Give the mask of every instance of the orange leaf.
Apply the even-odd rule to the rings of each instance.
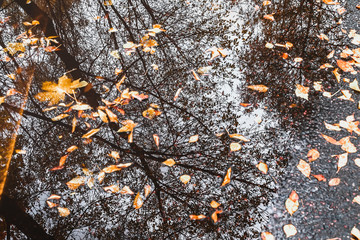
[[[230,183],[231,175],[231,171],[232,171],[230,167],[227,171],[227,172],[224,178],[223,182],[221,186],[225,186],[226,184]]]
[[[269,232],[262,232],[261,235],[261,239],[264,240],[275,240],[275,237]]]
[[[212,200],[210,204],[212,208],[217,208],[222,204],[220,204],[217,202],[213,200]]]
[[[111,173],[117,171],[122,170],[122,168],[117,166],[118,165],[111,165],[101,170],[106,173]]]
[[[171,167],[176,164],[174,160],[175,159],[167,159],[166,161],[162,162],[164,164],[170,167]]]
[[[326,181],[326,178],[322,175],[311,175],[314,177],[319,181]]]
[[[204,215],[191,215],[189,216],[191,220],[198,220],[206,218],[206,216]]]
[[[61,157],[59,161],[59,167],[63,166],[65,163],[68,156],[69,155],[65,155]]]
[[[66,183],[68,187],[72,190],[76,190],[79,186],[84,185],[85,181],[85,178],[83,177],[78,177],[74,178],[68,182]]]
[[[296,192],[293,190],[290,195],[288,199],[286,200],[285,205],[286,208],[290,215],[291,215],[295,212],[296,212],[299,206],[298,198],[299,200],[299,198]]]
[[[157,134],[153,134],[153,137],[156,145],[159,149],[159,143],[160,139],[158,135]]]
[[[247,87],[249,88],[249,89],[260,92],[266,92],[268,91],[268,87],[267,87],[264,85],[251,85]]]
[[[315,161],[315,160],[319,158],[320,154],[316,149],[313,149],[309,150],[309,151],[307,155],[309,162]]]
[[[326,135],[322,134],[320,135],[328,142],[332,144],[339,145],[341,145],[338,141]]]
[[[267,164],[266,164],[262,162],[260,162],[260,163],[255,166],[262,172],[262,173],[267,174],[268,168]]]
[[[283,226],[284,233],[285,233],[287,238],[293,236],[297,234],[297,230],[295,226],[291,224],[286,224],[288,225]]]
[[[180,178],[181,181],[185,184],[186,184],[190,181],[191,177],[188,175],[182,175]]]
[[[333,178],[329,180],[329,186],[337,186],[340,182],[341,181],[340,178]]]
[[[345,61],[341,60],[337,60],[337,64],[340,68],[342,70],[345,72],[353,72],[355,71],[353,67],[351,66],[350,62]]]
[[[70,146],[67,150],[67,152],[71,153],[72,152],[77,149],[79,148],[75,145]]]
[[[173,99],[175,101],[176,101],[180,94],[182,90],[182,88],[179,88],[176,93]]]
[[[200,80],[201,80],[197,74],[194,70],[191,70],[192,73],[194,77],[194,79],[199,81]]]
[[[93,129],[91,130],[82,136],[82,138],[89,138],[98,132],[100,129]]]
[[[58,204],[48,201],[45,202],[48,204],[49,208],[52,208],[58,206]]]
[[[116,193],[120,191],[119,186],[115,185],[111,185],[111,186],[104,187],[102,188],[106,191],[109,191],[113,193]]]
[[[61,196],[54,194],[50,195],[47,199],[48,200],[53,200],[51,199],[57,200],[61,199]]]
[[[268,14],[263,16],[265,20],[266,19],[272,21],[276,20],[274,19],[273,14]]]
[[[58,207],[59,215],[62,217],[66,217],[70,214],[70,210],[66,208],[60,207]]]
[[[122,194],[126,194],[133,195],[134,193],[128,186],[124,186],[120,192]]]
[[[241,149],[241,145],[239,143],[235,142],[234,142],[230,144],[230,149],[232,152],[239,151]]]
[[[193,143],[198,141],[199,135],[194,135],[189,138],[189,143]]]
[[[332,0],[323,0],[324,3],[330,5],[338,5],[339,3],[340,2],[335,2]]]
[[[138,209],[142,207],[143,203],[143,201],[141,197],[139,192],[138,192],[134,200],[134,201],[133,205],[135,209]]]
[[[304,160],[300,159],[299,164],[297,166],[298,170],[307,177],[310,177],[310,173],[311,171],[310,165],[306,162]]]
[[[215,224],[218,220],[217,214],[220,213],[222,213],[222,210],[216,210],[211,216],[211,217],[213,220]]]
[[[295,91],[296,96],[303,98],[307,100],[308,100],[308,97],[309,87],[305,87],[299,84],[297,84],[296,87],[297,87]]]
[[[145,198],[151,193],[151,186],[150,185],[146,185],[144,188],[144,190],[145,194],[144,192]]]

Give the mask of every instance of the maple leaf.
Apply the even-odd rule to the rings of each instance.
[[[58,103],[60,101],[65,99],[65,95],[68,94],[73,94],[75,93],[75,89],[79,88],[84,87],[88,84],[87,82],[78,80],[72,81],[71,79],[64,75],[64,76],[60,77],[57,85],[56,83],[47,81],[43,83],[42,90],[46,91],[45,92],[41,92],[36,95],[34,97],[40,101],[49,101],[49,105],[53,105]]]

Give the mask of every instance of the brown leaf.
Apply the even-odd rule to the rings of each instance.
[[[59,215],[62,217],[66,217],[70,214],[70,210],[68,208],[58,207]]]
[[[210,204],[212,208],[216,208],[215,209],[219,207],[221,204],[213,200],[212,200]]]
[[[166,161],[162,162],[164,164],[170,167],[171,167],[176,164],[174,160],[175,159],[167,159]]]
[[[268,87],[267,87],[264,85],[251,85],[247,87],[249,88],[249,89],[260,92],[266,92],[268,91]]]
[[[134,201],[133,205],[135,209],[138,209],[142,207],[143,203],[143,201],[140,195],[140,192],[138,192],[134,200]]]

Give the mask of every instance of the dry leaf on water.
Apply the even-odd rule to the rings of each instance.
[[[339,185],[340,181],[341,181],[340,178],[333,178],[329,180],[329,186],[335,186]]]
[[[70,214],[70,210],[68,208],[58,207],[59,215],[62,217],[66,217]]]
[[[309,164],[305,161],[301,159],[300,160],[297,166],[297,167],[300,172],[307,177],[310,177],[311,169]]]
[[[181,182],[184,182],[182,183],[187,184],[191,179],[192,178],[188,175],[182,175],[180,178]]]
[[[134,201],[133,205],[135,209],[138,209],[142,207],[143,203],[143,201],[141,197],[139,192],[138,192],[134,200]]]
[[[269,232],[262,232],[261,235],[261,239],[264,240],[275,240],[275,237]]]
[[[173,160],[175,159],[167,159],[166,161],[162,162],[164,164],[170,167],[171,167],[177,163]]]
[[[309,150],[309,151],[307,155],[309,162],[315,161],[315,160],[319,158],[320,154],[316,149],[313,149]]]
[[[200,220],[206,218],[206,216],[204,215],[191,215],[189,216],[191,220]]]
[[[231,177],[231,171],[232,171],[230,167],[227,171],[227,172],[224,178],[223,182],[221,186],[225,186],[226,184],[230,183]]]
[[[262,173],[267,174],[268,168],[267,164],[266,164],[262,162],[260,162],[260,163],[255,166],[262,172]]]
[[[299,198],[296,192],[296,191],[293,190],[290,195],[288,199],[286,200],[285,205],[286,208],[290,215],[291,215],[296,212],[299,206],[299,202],[298,200]]]
[[[267,87],[264,85],[251,85],[247,87],[249,88],[249,89],[260,92],[266,92],[268,91],[268,87]]]

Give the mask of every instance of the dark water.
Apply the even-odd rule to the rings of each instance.
[[[292,239],[326,239],[333,238],[350,239],[350,230],[359,223],[359,206],[351,201],[359,192],[358,168],[354,163],[357,153],[349,154],[349,162],[337,173],[337,159],[333,156],[345,152],[339,147],[326,142],[319,134],[323,133],[338,140],[349,135],[348,131],[332,132],[326,129],[323,122],[337,123],[353,113],[358,120],[357,108],[358,96],[344,81],[337,82],[331,69],[318,70],[325,62],[335,66],[340,53],[347,45],[350,49],[357,48],[342,30],[358,29],[358,11],[355,2],[343,2],[339,5],[327,5],[318,1],[274,1],[265,7],[260,1],[136,1],[115,2],[112,8],[101,3],[56,1],[48,5],[42,1],[34,1],[53,21],[55,30],[68,54],[75,57],[81,71],[74,71],[70,62],[55,53],[44,52],[43,47],[26,47],[25,58],[15,54],[15,60],[2,61],[1,96],[17,85],[6,74],[14,73],[18,67],[35,70],[33,79],[15,148],[26,150],[26,154],[13,154],[5,194],[18,202],[24,212],[31,216],[47,233],[59,239],[260,239],[261,232],[269,231],[278,239],[286,239],[282,226],[292,223],[299,233]],[[122,120],[132,120],[138,124],[134,129],[134,143],[127,143],[128,133],[116,133],[122,123],[104,123],[98,118],[79,118],[76,110],[69,112],[70,117],[54,123],[50,119],[66,111],[68,107],[60,106],[54,111],[42,112],[48,106],[33,97],[40,92],[43,81],[55,81],[67,71],[92,84],[96,95],[78,94],[76,99],[92,106],[106,106],[103,100],[112,101],[121,95],[116,86],[123,75],[114,75],[115,68],[124,69],[126,78],[119,90],[129,89],[150,96],[144,101],[133,99],[127,104],[117,105],[126,112],[124,116],[113,107],[108,107]],[[1,37],[4,44],[17,41],[16,36],[29,29],[19,23],[31,20],[17,3],[5,2],[1,17],[11,16],[10,20],[3,24]],[[154,54],[143,52],[141,47],[128,57],[122,46],[128,41],[138,42],[153,24],[159,24],[167,31],[155,34],[158,45]],[[132,163],[131,167],[107,174],[103,183],[96,181],[91,190],[86,184],[73,191],[65,183],[78,176],[97,179],[101,169],[117,163]],[[324,174],[327,182],[318,182],[313,176],[309,179],[302,175],[296,167],[300,159],[306,160],[307,151],[315,147],[320,153],[320,158],[311,163],[312,174]],[[17,106],[16,96],[9,96],[1,110],[3,128],[12,123],[10,116],[15,115],[9,106]],[[291,217],[283,205],[293,189],[299,194],[300,207]],[[56,208],[49,208],[45,202],[51,194],[61,195],[61,200],[49,200],[71,210],[70,216],[60,217]],[[103,187],[112,185],[129,186],[135,195],[105,192]],[[51,171],[72,144],[80,148],[69,154],[64,169]],[[161,115],[151,120],[141,116],[153,104],[158,104]],[[295,96],[296,83],[310,88],[308,100]],[[315,81],[320,81],[324,90],[337,94],[327,99],[312,87]],[[213,199],[220,203],[219,221],[215,223],[210,217],[215,210],[209,205]],[[102,129],[86,144],[81,135],[94,128]],[[351,91],[354,102],[338,99],[340,89]],[[15,239],[22,239],[26,236],[13,223],[10,234]],[[226,55],[210,60],[212,47],[223,48]],[[265,93],[249,90],[246,86],[264,84],[270,89]],[[244,142],[229,138],[226,132],[243,134],[251,142]],[[140,210],[133,207],[134,197],[139,192],[145,201]],[[197,73],[202,80],[195,80],[192,71],[203,67],[212,67],[207,74]],[[232,171],[232,182],[220,188],[224,176],[230,167]],[[255,166],[260,162],[266,163],[269,168],[268,174],[261,173]],[[230,152],[229,144],[238,141],[242,147],[240,151]],[[338,176],[342,180],[338,186],[330,187],[327,181]],[[281,44],[292,43],[293,47],[276,46],[272,49],[266,48],[265,43]],[[169,168],[160,162],[173,157],[177,164]],[[71,134],[71,120],[75,116],[78,120],[77,130]],[[191,181],[185,185],[178,178],[184,174],[191,175]],[[44,36],[40,25],[32,28],[34,36]],[[189,136],[199,134],[199,142],[188,143]],[[189,215],[207,215],[203,220],[190,220]],[[112,151],[119,151],[119,161],[107,155]],[[275,21],[265,20],[263,15],[274,13]],[[148,184],[153,191],[145,198],[144,188]],[[160,136],[159,149],[155,143],[152,134]],[[329,41],[318,39],[321,32],[329,36]],[[346,7],[347,12],[340,16],[336,9]],[[353,132],[351,141],[357,146],[357,134]],[[172,99],[179,88],[183,88],[177,100]],[[115,58],[109,53],[118,49],[119,58]],[[325,57],[335,49],[334,59]],[[353,80],[357,75],[341,74]],[[7,137],[3,129],[3,141],[6,147]],[[64,103],[71,103],[71,98],[67,95]],[[107,32],[110,27],[118,29],[113,33]],[[299,63],[294,61],[298,56],[304,60]],[[159,70],[153,69],[152,64],[158,65]],[[245,108],[239,103],[250,103]],[[337,24],[341,17],[344,23]],[[224,133],[220,138],[215,133]],[[6,231],[3,223],[3,237]]]

